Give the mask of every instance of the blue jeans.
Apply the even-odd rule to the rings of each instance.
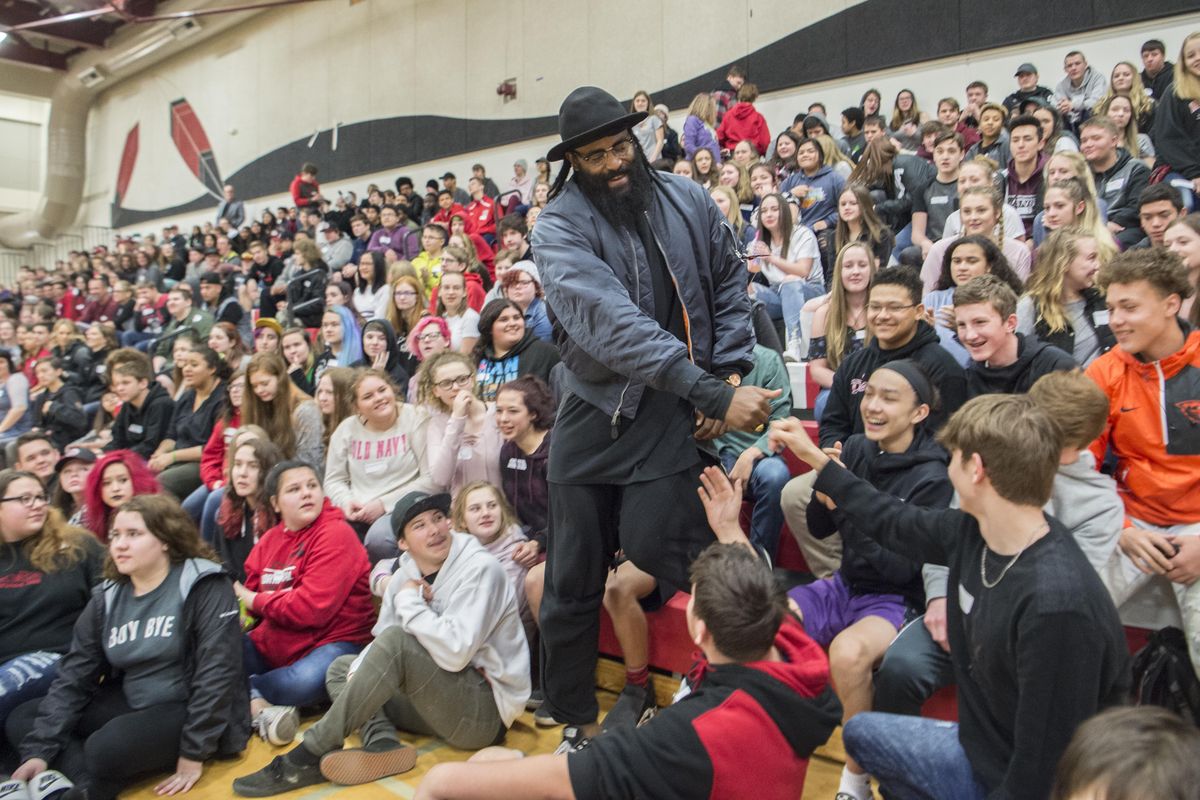
[[[896,234],[894,248],[889,263],[893,264],[898,262],[902,251],[909,247],[913,246],[911,221]]]
[[[802,338],[800,318],[802,307],[808,300],[821,295],[822,291],[814,285],[810,285],[804,280],[796,280],[774,286],[754,285],[755,299],[759,300],[773,320],[783,319],[786,333],[785,352],[797,352]]]
[[[200,530],[203,540],[211,545],[215,542],[217,537],[223,535],[218,531],[217,518],[226,489],[224,486],[209,492],[205,500],[200,520]]]
[[[985,800],[988,791],[976,778],[958,737],[958,724],[931,719],[865,711],[844,723],[843,740],[847,753],[867,772],[879,781],[881,793],[890,800]]]
[[[272,704],[302,707],[309,707],[329,701],[325,686],[325,676],[330,664],[339,656],[358,653],[362,649],[361,645],[344,642],[335,642],[317,647],[290,665],[273,669],[267,664],[248,636],[244,636],[244,665],[249,676],[251,699],[261,698]]]
[[[127,331],[119,333],[119,338],[123,347],[128,347],[135,348],[143,352],[147,352],[150,342],[157,338],[157,334],[155,334],[139,331]]]
[[[205,502],[209,495],[209,488],[203,484],[186,497],[181,504],[182,508],[187,512],[194,522],[199,523],[201,518]]]
[[[0,730],[3,730],[4,724],[12,710],[22,703],[45,695],[57,673],[57,666],[62,654],[41,651],[36,651],[18,656],[0,665]]]
[[[820,389],[814,401],[813,410],[814,420],[819,423],[823,417],[823,413],[827,404],[831,389]]]
[[[769,455],[758,460],[753,467],[748,485],[744,487],[744,497],[754,502],[750,528],[751,543],[761,546],[773,559],[777,550],[779,538],[784,519],[781,503],[781,492],[791,476],[784,458],[778,455]],[[721,458],[726,471],[732,469],[738,457],[731,451],[726,451]]]

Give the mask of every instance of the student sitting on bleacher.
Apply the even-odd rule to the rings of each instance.
[[[948,635],[958,688],[960,725],[868,711],[849,720],[842,735],[849,755],[881,783],[883,794],[901,786],[918,796],[972,800],[988,797],[1033,798],[1048,794],[1056,764],[1078,724],[1105,707],[1125,702],[1129,688],[1129,657],[1123,631],[1108,592],[1062,524],[1044,513],[1064,444],[1060,426],[1026,396],[989,395],[972,399],[955,414],[939,434],[939,442],[951,452],[950,476],[962,509],[922,509],[885,494],[838,465],[811,440],[798,419],[772,424],[772,444],[785,445],[819,473],[813,490],[827,496],[851,522],[884,547],[917,560],[949,566]]]
[[[1099,461],[1111,447],[1117,458],[1116,475],[1126,515],[1119,542],[1120,555],[1115,556],[1106,574],[1109,589],[1126,615],[1138,613],[1134,605],[1124,605],[1157,576],[1166,577],[1182,620],[1193,665],[1200,672],[1200,553],[1200,392],[1196,379],[1200,359],[1200,333],[1178,317],[1180,304],[1195,291],[1178,256],[1161,248],[1128,251],[1115,257],[1101,275],[1117,347],[1094,361],[1086,372],[1109,397],[1108,426],[1090,449]],[[1160,627],[1176,610],[1163,607],[1161,598],[1151,612],[1152,627]]]
[[[811,637],[829,650],[831,677],[843,707],[843,723],[871,707],[872,670],[913,610],[923,607],[921,563],[883,548],[852,520],[820,501],[807,506],[808,531],[819,539],[837,530],[843,543],[841,568],[831,577],[793,588],[788,595],[798,606],[802,622]],[[924,422],[938,403],[937,391],[921,367],[914,361],[902,358],[879,367],[870,376],[861,405],[866,432],[850,436],[842,446],[833,448],[848,470],[876,488],[915,506],[946,508],[954,492],[946,475],[947,454],[925,429]],[[870,800],[869,778],[853,760],[848,758],[839,787],[839,800]]]

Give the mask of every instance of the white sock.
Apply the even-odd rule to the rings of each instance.
[[[847,795],[857,800],[873,800],[870,784],[870,777],[867,773],[859,774],[851,772],[848,767],[844,767],[842,773],[837,793]]]

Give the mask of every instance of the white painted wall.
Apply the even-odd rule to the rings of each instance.
[[[96,101],[89,124],[89,181],[80,224],[107,225],[118,163],[127,131],[135,122],[141,124],[141,152],[124,205],[131,208],[159,208],[190,200],[202,192],[169,141],[169,102],[186,96],[204,123],[222,172],[227,175],[276,147],[339,123],[413,114],[436,114],[485,120],[554,114],[566,93],[582,83],[594,83],[626,97],[639,88],[669,86],[730,61],[853,4],[859,0],[806,0],[802,3],[726,1],[712,14],[693,0],[612,0],[604,5],[581,0],[558,0],[549,12],[545,0],[372,0],[352,6],[333,0],[263,14],[233,32],[198,46],[116,87]],[[976,78],[988,82],[997,101],[1016,87],[1012,72],[1019,62],[1031,60],[1042,69],[1042,83],[1051,86],[1061,77],[1061,58],[1068,49],[1081,48],[1105,74],[1119,60],[1139,61],[1138,46],[1152,35],[1165,40],[1172,60],[1184,35],[1200,27],[1199,12],[1170,19],[994,50],[764,95],[757,103],[775,133],[789,125],[794,114],[816,99],[827,103],[835,128],[840,109],[856,104],[866,87],[879,88],[887,108],[899,88],[911,88],[930,113],[942,95],[962,96],[966,83]],[[502,186],[516,157],[532,160],[554,142],[553,136],[428,164],[410,165],[336,184],[322,184],[328,197],[341,188],[361,189],[373,181],[388,185],[403,172],[419,183],[448,169],[465,177],[472,162],[482,161]],[[496,84],[509,77],[518,78],[519,100],[504,105],[495,94]],[[282,194],[249,200],[252,212],[287,200]],[[188,224],[211,217],[204,213],[176,220]],[[677,109],[671,124],[680,129],[683,113]]]
[[[0,93],[0,213],[10,213],[30,208],[35,202],[41,187],[45,151],[44,130],[49,111],[47,100],[4,93]]]

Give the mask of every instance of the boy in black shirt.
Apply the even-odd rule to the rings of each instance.
[[[1129,660],[1123,631],[1113,603],[1097,574],[1061,523],[1044,514],[1062,451],[1063,429],[1027,395],[988,395],[971,400],[944,426],[938,440],[953,454],[949,471],[962,510],[921,509],[881,493],[837,464],[808,437],[798,419],[773,422],[770,439],[775,449],[786,447],[816,470],[815,499],[834,507],[883,546],[912,559],[949,566],[948,631],[958,688],[960,723],[868,712],[848,721],[843,736],[848,754],[879,780],[885,795],[890,787],[904,787],[913,795],[960,798],[1046,798],[1053,782],[1055,766],[1078,725],[1104,708],[1122,703],[1129,690]]]
[[[109,450],[129,449],[148,460],[166,436],[175,405],[170,396],[154,378],[153,368],[148,356],[132,349],[121,349],[110,355],[107,364],[113,390],[122,403],[112,428],[112,440],[104,449]]]

